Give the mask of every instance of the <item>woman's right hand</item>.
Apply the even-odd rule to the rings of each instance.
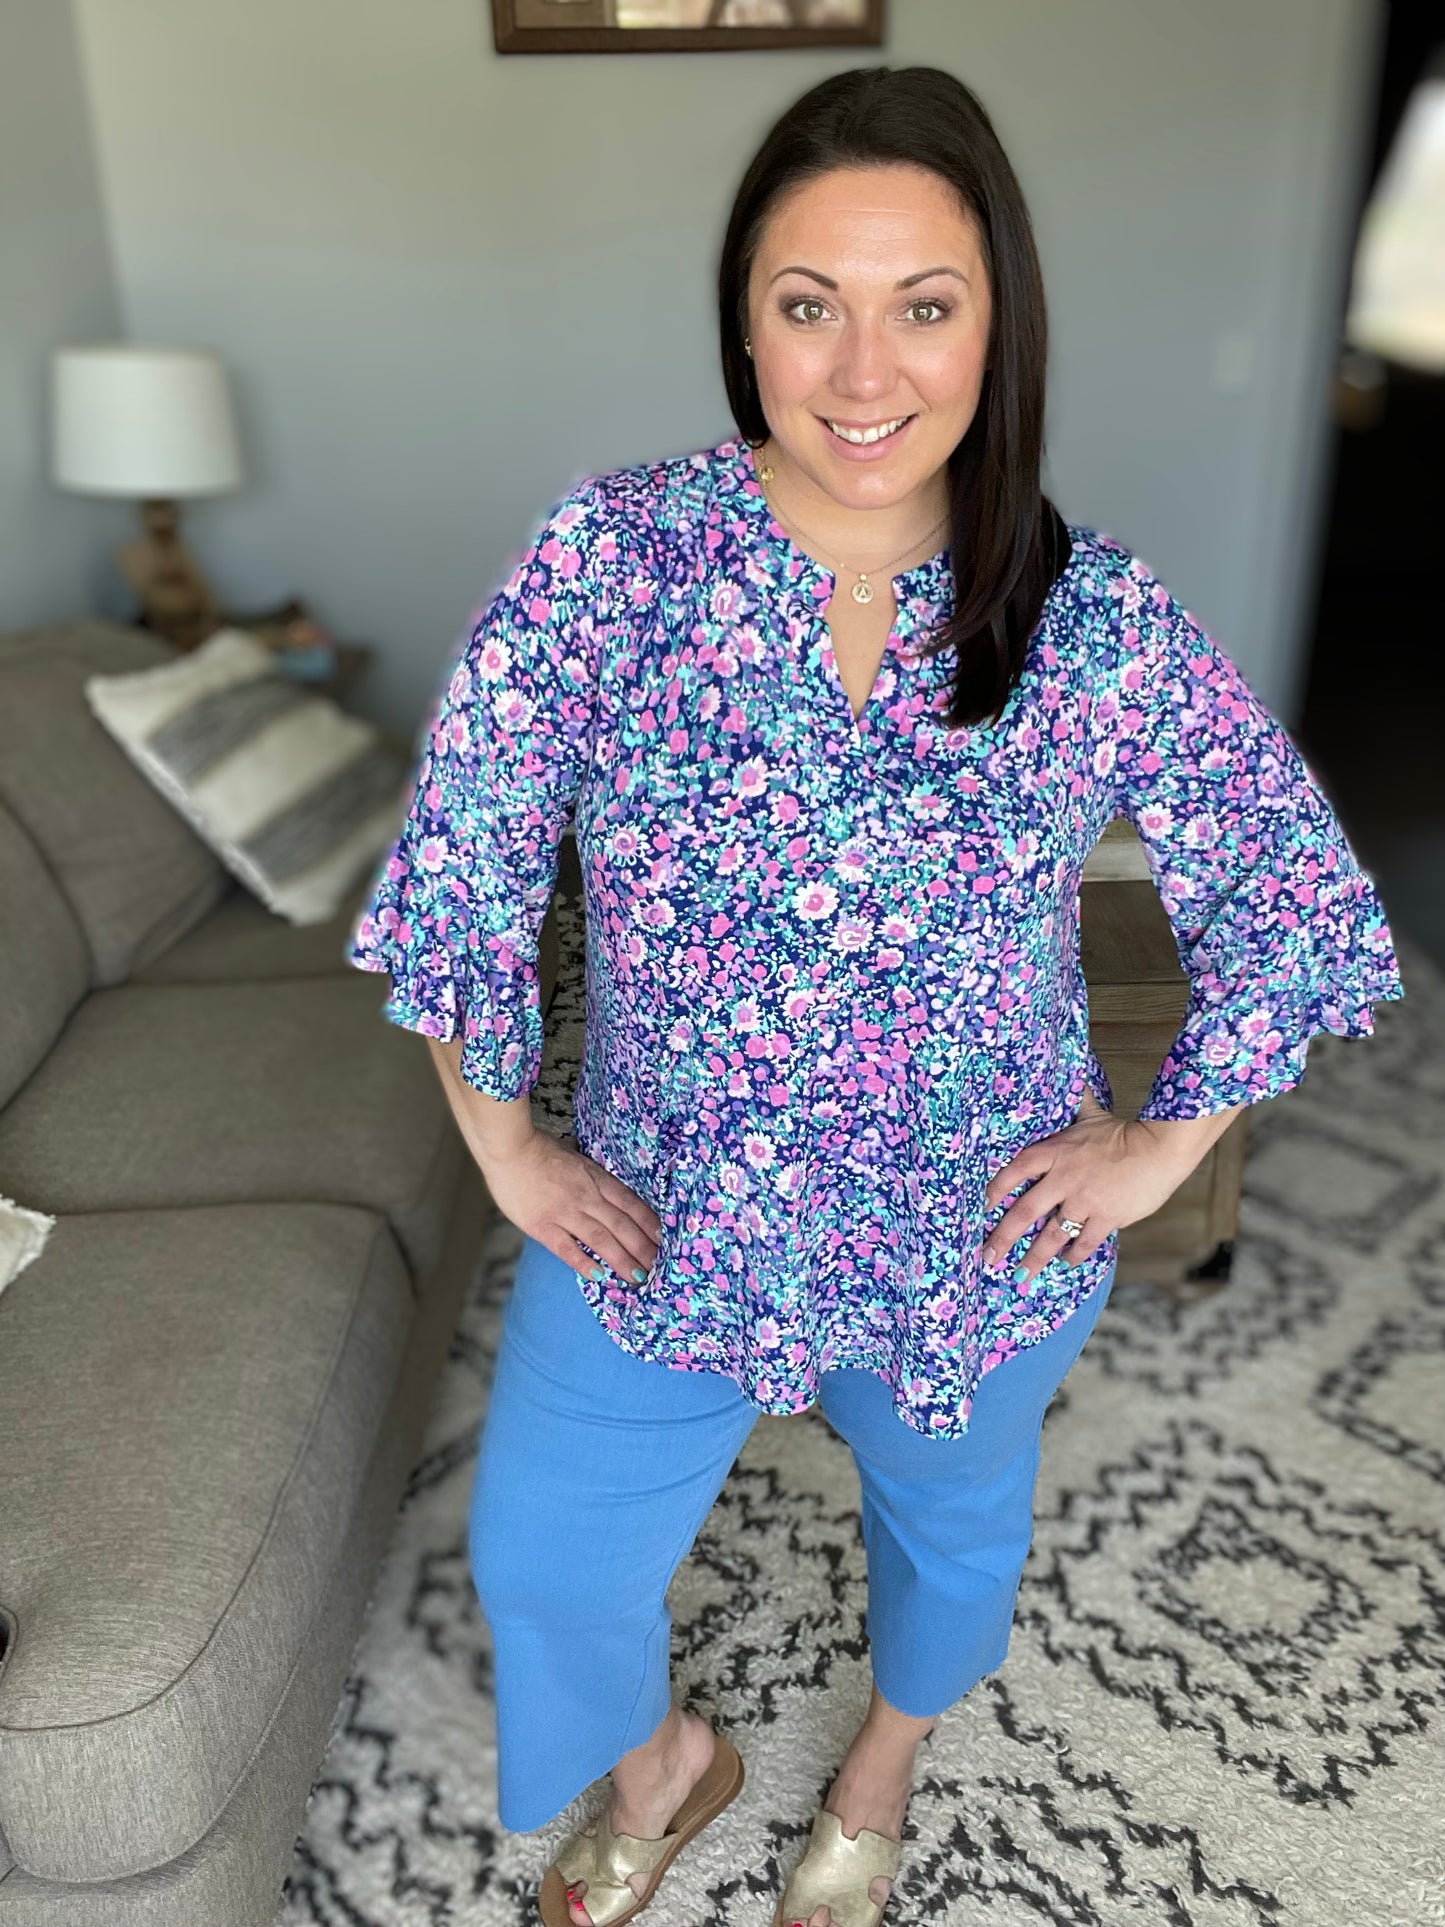
[[[594,1263],[580,1246],[584,1244],[623,1277],[639,1283],[656,1260],[662,1226],[656,1214],[633,1190],[580,1150],[570,1132],[560,1140],[535,1129],[514,1148],[486,1158],[481,1167],[488,1189],[502,1214],[575,1271],[590,1272]]]

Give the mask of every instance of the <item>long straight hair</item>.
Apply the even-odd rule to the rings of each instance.
[[[743,438],[759,447],[769,434],[751,359],[744,350],[750,271],[769,212],[785,192],[829,170],[905,163],[928,169],[950,185],[977,225],[993,300],[986,370],[974,419],[948,459],[954,610],[924,646],[923,653],[957,652],[952,699],[944,721],[954,728],[997,719],[1020,675],[1047,593],[1069,562],[1072,544],[1063,518],[1041,490],[1047,339],[1046,301],[1032,226],[1020,185],[981,103],[961,81],[941,68],[859,68],[829,77],[801,96],[773,126],[749,165],[736,194],[722,246],[718,282],[723,376],[731,409]]]

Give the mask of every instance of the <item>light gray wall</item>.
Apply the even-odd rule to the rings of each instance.
[[[0,0],[0,628],[13,630],[104,607],[107,545],[121,540],[130,520],[120,506],[60,493],[48,481],[46,381],[49,351],[58,341],[116,337],[120,321],[69,8],[52,0]]]
[[[486,0],[253,0],[227,7],[185,0],[75,0],[126,317],[136,339],[194,342],[220,350],[234,373],[254,475],[246,493],[195,507],[190,534],[233,605],[303,592],[343,635],[377,640],[386,655],[363,700],[377,715],[410,720],[429,695],[467,620],[499,583],[540,511],[586,472],[697,447],[732,431],[717,367],[712,294],[718,238],[740,171],[773,116],[823,74],[866,62],[941,64],[976,88],[993,115],[1034,207],[1051,303],[1050,480],[1063,509],[1136,547],[1287,715],[1295,699],[1302,572],[1309,560],[1343,231],[1380,20],[1379,0],[896,0],[886,50],[682,55],[496,56]]]

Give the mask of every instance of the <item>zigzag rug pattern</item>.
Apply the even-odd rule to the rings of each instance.
[[[1407,998],[1379,1008],[1372,1040],[1315,1039],[1304,1084],[1255,1113],[1232,1279],[1216,1295],[1182,1306],[1143,1285],[1118,1286],[1045,1418],[1035,1529],[1007,1661],[946,1714],[920,1753],[901,1870],[883,1922],[1018,1927],[1422,1927],[1445,1918],[1445,984],[1424,951],[1400,942]],[[471,1588],[464,1538],[476,1439],[520,1233],[498,1220],[482,1256],[314,1787],[277,1927],[520,1927],[561,1841],[609,1797],[604,1777],[536,1834],[508,1834],[496,1821],[489,1639]],[[852,1455],[818,1410],[760,1418],[670,1591],[677,1694],[731,1734],[749,1769],[743,1794],[675,1863],[645,1917],[655,1927],[763,1927],[869,1698],[864,1562]],[[566,1129],[582,1038],[581,919],[571,898],[562,902],[562,961],[538,1100],[552,1129]]]

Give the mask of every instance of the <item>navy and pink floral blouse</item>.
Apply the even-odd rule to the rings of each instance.
[[[980,1248],[1009,1201],[985,1208],[986,1181],[1016,1151],[1072,1121],[1086,1086],[1107,1106],[1113,1095],[1088,1039],[1077,904],[1083,860],[1116,814],[1136,825],[1192,987],[1187,1013],[1140,1116],[1181,1120],[1266,1098],[1301,1081],[1312,1034],[1370,1035],[1373,1003],[1404,994],[1381,903],[1301,755],[1228,658],[1137,557],[1109,537],[1071,523],[1072,559],[1047,596],[1021,678],[996,724],[947,728],[948,656],[915,657],[908,646],[952,607],[947,550],[893,579],[899,612],[872,695],[855,722],[822,615],[834,581],[771,517],[746,443],[732,438],[708,449],[585,478],[554,507],[462,647],[421,756],[409,815],[350,939],[348,961],[392,976],[386,1017],[442,1041],[461,1034],[463,1077],[499,1099],[527,1092],[541,1068],[537,940],[570,821],[586,886],[586,1040],[573,1113],[579,1146],[649,1203],[663,1224],[658,1259],[642,1284],[607,1267],[577,1282],[598,1320],[627,1352],[677,1368],[727,1373],[763,1411],[792,1414],[814,1403],[822,1370],[856,1365],[883,1376],[901,1419],[926,1435],[962,1436],[980,1376],[1055,1330],[1111,1273],[1117,1233],[1075,1267],[1056,1259],[1025,1289],[1009,1278],[1032,1236],[985,1265]]]

